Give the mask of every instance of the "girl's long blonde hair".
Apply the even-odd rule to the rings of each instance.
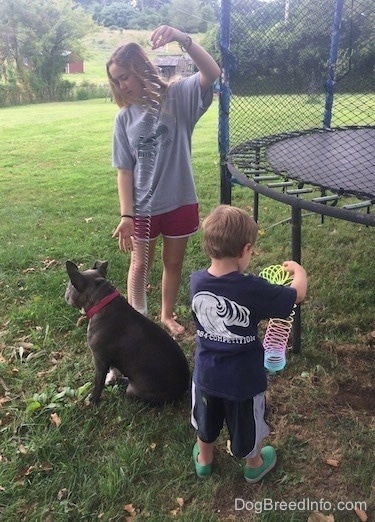
[[[157,68],[149,59],[140,45],[134,42],[120,45],[112,54],[106,65],[107,74],[112,92],[117,104],[120,108],[127,107],[133,103],[156,103],[160,104],[169,84],[161,77]],[[140,82],[143,88],[144,94],[144,98],[140,100],[132,98],[121,90],[117,81],[112,78],[109,69],[112,64],[126,68],[128,72],[133,74]]]

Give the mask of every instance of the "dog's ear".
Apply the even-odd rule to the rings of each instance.
[[[97,260],[92,268],[98,270],[100,274],[104,277],[107,275],[108,262],[107,261],[103,261]]]
[[[85,285],[85,279],[83,275],[79,272],[77,265],[76,265],[71,261],[67,260],[66,263],[66,268],[71,282],[74,287],[80,292],[84,289]]]

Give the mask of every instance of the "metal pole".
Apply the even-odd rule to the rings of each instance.
[[[220,27],[220,36],[219,40],[221,55],[221,70],[219,100],[219,134],[218,138],[220,158],[220,175],[221,179],[220,202],[226,204],[231,204],[231,188],[230,175],[226,165],[226,161],[229,150],[229,122],[230,100],[230,69],[234,66],[231,63],[231,55],[229,51],[230,41],[230,22],[231,0],[222,0],[221,6]]]
[[[292,257],[295,262],[301,263],[301,209],[296,206],[292,206],[291,209],[292,214],[291,218],[292,238]],[[301,309],[300,304],[296,306],[292,332],[292,352],[296,353],[300,352],[301,346]]]
[[[342,16],[344,0],[336,0],[333,24],[331,36],[331,45],[329,54],[328,71],[328,75],[326,83],[326,94],[324,115],[323,122],[323,127],[330,130],[331,126],[333,100],[336,84],[336,67],[339,43],[340,32]]]

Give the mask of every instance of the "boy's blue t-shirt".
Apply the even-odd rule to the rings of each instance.
[[[236,401],[246,400],[266,390],[267,382],[264,366],[264,350],[257,333],[258,324],[261,320],[274,317],[285,318],[290,315],[296,300],[296,292],[294,288],[270,284],[265,279],[252,275],[246,275],[236,272],[219,277],[212,276],[206,269],[192,273],[190,286],[192,311],[197,331],[197,346],[195,354],[195,364],[193,379],[195,386],[208,394]]]

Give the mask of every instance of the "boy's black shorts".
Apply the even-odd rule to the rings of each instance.
[[[208,395],[196,388],[193,382],[192,391],[192,412],[191,421],[197,432],[198,437],[204,442],[211,443],[217,439],[223,427],[225,420],[230,436],[232,454],[238,458],[252,457],[255,456],[262,441],[269,433],[269,428],[264,419],[265,407],[265,393],[262,393],[250,399],[240,402],[232,401],[218,397]]]

